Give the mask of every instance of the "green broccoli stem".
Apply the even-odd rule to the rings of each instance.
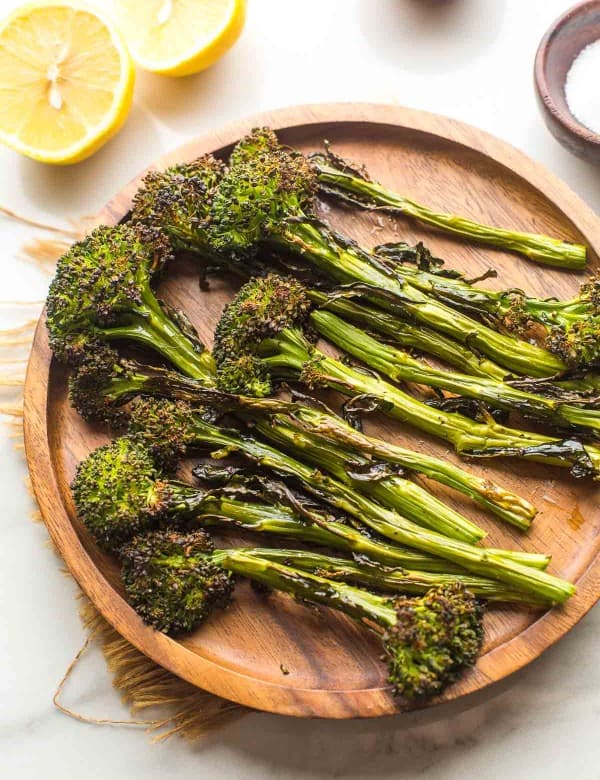
[[[212,453],[212,457],[223,457],[235,452],[241,452],[258,464],[280,475],[297,478],[308,492],[353,517],[379,534],[395,542],[451,561],[476,574],[497,579],[523,591],[557,603],[565,601],[575,591],[574,586],[544,572],[518,563],[488,549],[476,547],[427,530],[356,492],[351,488],[311,467],[296,460],[255,439],[231,431],[220,429],[196,415],[190,420],[189,441],[197,445],[220,446],[220,450]]]
[[[322,512],[311,511],[309,519],[305,513],[301,518],[286,507],[276,504],[258,504],[221,496],[217,494],[200,497],[192,512],[195,520],[203,527],[232,524],[240,528],[257,533],[267,533],[345,552],[389,566],[410,568],[415,571],[451,573],[465,571],[450,562],[369,536],[344,522],[336,520]],[[533,562],[543,569],[542,560]]]
[[[292,451],[296,453],[301,451],[305,458],[328,471],[350,482],[359,490],[374,491],[394,508],[416,522],[456,538],[468,541],[477,541],[485,536],[486,532],[447,505],[437,499],[426,490],[410,480],[394,475],[381,480],[379,473],[371,477],[380,481],[370,487],[369,479],[350,480],[345,471],[353,462],[357,468],[369,465],[368,459],[333,447],[325,442],[319,442],[318,437],[309,438],[294,428],[288,431],[292,438]],[[271,421],[261,425],[261,418],[258,414],[256,424],[267,438],[279,441],[286,424],[287,417],[283,414],[279,419],[279,423],[276,428]],[[129,394],[134,383],[135,374],[131,374],[125,388]],[[114,394],[114,383],[110,391]]]
[[[340,581],[397,594],[424,595],[430,588],[458,582],[478,597],[489,601],[511,603],[523,603],[533,606],[548,606],[547,602],[537,600],[527,594],[520,593],[492,580],[467,574],[415,572],[400,568],[383,567],[363,560],[355,561],[312,552],[267,548],[255,548],[254,552],[265,559],[290,565],[294,568],[313,573],[331,580]]]
[[[378,377],[353,368],[325,355],[310,344],[300,330],[287,328],[279,333],[276,339],[265,339],[260,348],[263,361],[277,377],[300,380],[308,384],[326,386],[349,396],[369,395],[382,401],[381,411],[385,414],[451,443],[459,454],[480,457],[513,456],[580,470],[583,476],[591,471],[597,476],[600,471],[600,451],[592,446],[570,441],[565,441],[500,425],[491,418],[485,423],[477,422],[461,414],[433,408]]]
[[[274,414],[284,413],[289,425],[308,426],[317,437],[334,443],[339,448],[343,448],[349,460],[356,454],[381,459],[427,477],[467,495],[496,516],[522,529],[528,528],[537,511],[529,502],[486,479],[481,479],[451,464],[434,457],[414,452],[360,433],[335,415],[297,403],[292,403],[271,399],[250,398],[225,394],[208,387],[203,383],[167,369],[143,365],[130,360],[114,367],[114,375],[104,384],[98,383],[97,392],[118,405],[139,394],[170,398],[249,415],[253,419],[268,419]]]
[[[210,384],[214,384],[215,365],[211,353],[207,350],[199,352],[189,338],[183,334],[165,313],[150,288],[146,286],[143,292],[142,302],[127,318],[127,323],[119,326],[99,328],[99,332],[108,340],[127,339],[148,347],[159,353],[186,375]]]
[[[509,329],[521,329],[522,321],[532,320],[544,326],[559,326],[566,330],[577,322],[585,319],[594,314],[594,306],[584,298],[575,298],[564,301],[531,297],[519,290],[495,291],[478,287],[460,276],[452,277],[397,263],[394,268],[398,275],[423,292],[429,294],[451,307],[461,309],[468,314],[476,314],[487,319],[496,319]]]
[[[321,437],[333,443],[391,464],[396,464],[407,470],[422,474],[426,477],[468,496],[481,506],[499,518],[523,530],[528,529],[536,513],[535,507],[519,496],[506,490],[490,481],[476,476],[448,462],[423,453],[417,453],[381,439],[370,437],[352,427],[340,418],[325,414],[318,409],[301,406],[291,416],[292,421],[297,420],[302,424],[307,425]]]
[[[474,377],[445,370],[436,369],[391,346],[383,344],[353,325],[327,311],[315,311],[311,316],[311,323],[321,335],[346,352],[375,370],[385,375],[395,382],[409,382],[426,385],[478,400],[494,408],[509,411],[516,411],[540,421],[547,421],[559,426],[577,426],[595,431],[600,430],[600,412],[567,403],[559,399],[553,399],[520,390],[508,384],[487,378]]]
[[[272,239],[275,244],[294,251],[336,280],[342,283],[357,283],[369,285],[373,291],[366,296],[386,308],[400,308],[418,322],[448,335],[457,341],[488,356],[495,362],[518,374],[538,377],[553,376],[567,368],[561,359],[546,350],[512,336],[501,333],[478,322],[430,297],[400,277],[376,258],[353,244],[344,244],[332,234],[311,222],[299,220],[286,225],[277,238]],[[384,290],[388,295],[378,297],[377,290]],[[396,298],[392,304],[388,299],[389,292]]]
[[[393,603],[389,598],[378,596],[369,592],[341,582],[330,581],[311,573],[298,570],[277,561],[272,561],[260,556],[252,549],[235,548],[237,549],[219,549],[202,557],[235,574],[243,576],[270,588],[290,594],[297,600],[327,606],[342,612],[359,621],[367,621],[383,628],[391,628],[396,624],[397,618]],[[193,565],[193,558],[181,562],[187,566]],[[165,565],[173,565],[173,558],[166,558]]]
[[[335,196],[350,195],[353,202],[364,208],[376,208],[404,215],[448,233],[501,249],[515,252],[543,264],[578,270],[586,266],[586,246],[557,239],[544,235],[504,229],[481,224],[459,216],[437,212],[412,200],[395,193],[374,182],[369,181],[348,170],[338,167],[322,158],[314,158],[313,165],[325,193]]]
[[[286,446],[294,456],[302,458],[318,468],[342,481],[352,489],[372,496],[404,517],[422,526],[430,528],[441,534],[468,542],[474,542],[486,537],[486,532],[424,489],[409,480],[393,475],[380,479],[353,480],[346,470],[352,462],[343,451],[306,434],[293,427],[287,427],[285,416],[266,421],[258,419],[255,423],[256,429],[273,443]],[[288,456],[280,451],[248,436],[242,436],[240,449],[248,454],[261,452],[260,463],[278,473],[278,464],[285,463]],[[221,430],[215,427],[208,428],[195,414],[186,433],[193,443],[198,443],[198,430],[209,430],[210,434],[218,437]],[[351,456],[357,468],[366,463],[357,455]],[[219,443],[218,438],[206,443]],[[302,467],[306,473],[308,467],[303,463]],[[226,454],[228,445],[224,444]]]
[[[97,392],[118,405],[123,404],[136,395],[144,395],[182,400],[192,403],[214,404],[219,402],[224,395],[213,388],[215,378],[211,375],[209,379],[190,377],[168,369],[139,363],[137,361],[121,359],[119,363],[113,366],[114,375],[98,385]]]
[[[376,475],[369,477],[368,472],[361,478],[352,476],[351,471],[370,466],[368,459],[357,455],[348,458],[348,454],[335,445],[323,443],[318,438],[286,424],[286,418],[280,416],[267,421],[257,420],[256,428],[266,439],[293,453],[302,453],[306,460],[333,475],[337,479],[370,496],[416,523],[450,537],[468,542],[475,542],[484,538],[486,532],[412,481],[393,474],[381,478]]]
[[[564,391],[578,394],[582,399],[586,399],[588,403],[598,406],[600,402],[600,375],[586,372],[584,373],[577,373],[568,378],[564,378],[556,381],[548,380],[540,380],[523,378],[518,380],[511,380],[510,384],[523,390],[541,395],[546,395],[553,397],[560,396]]]
[[[308,290],[309,298],[322,309],[332,312],[347,320],[384,335],[400,345],[440,358],[466,374],[502,380],[508,376],[509,372],[492,361],[477,354],[465,346],[429,328],[404,321],[391,313],[374,307],[356,303],[336,294],[330,295],[317,290]]]
[[[432,572],[465,572],[462,568],[445,560],[394,544],[389,544],[381,538],[373,538],[344,522],[333,519],[321,511],[304,508],[301,517],[286,507],[279,505],[251,503],[230,498],[225,495],[193,496],[196,489],[185,487],[188,493],[187,506],[194,505],[193,514],[203,525],[231,523],[248,530],[292,537],[307,542],[330,547],[387,565],[404,567],[414,570]],[[494,554],[524,565],[545,570],[550,560],[548,555],[518,551],[493,549]]]

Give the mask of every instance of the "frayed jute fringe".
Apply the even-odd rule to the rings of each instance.
[[[91,724],[142,728],[152,735],[153,741],[161,741],[176,735],[191,741],[198,740],[211,731],[246,715],[250,710],[197,688],[162,668],[126,641],[101,615],[85,595],[79,591],[80,615],[87,634],[85,641],[69,665],[54,694],[53,703],[61,712],[78,721]],[[131,720],[98,719],[78,713],[62,702],[65,688],[80,661],[92,644],[99,644],[115,687],[132,713]],[[0,386],[3,392],[16,396],[0,404],[0,415],[4,416],[17,449],[23,449],[23,400],[24,370],[37,322],[36,318],[24,320],[22,325],[0,331]],[[72,241],[82,236],[89,225],[89,220],[68,228],[59,228],[22,217],[0,206],[0,214],[51,233],[53,237],[37,237],[23,246],[22,256],[49,274],[53,272],[57,259],[68,247]],[[41,307],[43,301],[0,301],[0,307]],[[37,508],[32,514],[33,521],[44,521]],[[146,719],[135,717],[146,713],[152,716]],[[28,477],[25,483],[31,493],[31,485]]]

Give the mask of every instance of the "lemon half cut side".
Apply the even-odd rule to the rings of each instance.
[[[133,58],[142,69],[159,74],[173,76],[186,76],[206,69],[227,52],[239,38],[245,22],[247,0],[113,0],[112,5],[116,19],[130,49]]]
[[[68,164],[78,162],[89,156],[113,136],[125,121],[132,103],[134,80],[134,68],[125,44],[117,30],[93,10],[79,3],[67,2],[40,2],[21,7],[0,24],[0,141],[32,159],[54,164]]]

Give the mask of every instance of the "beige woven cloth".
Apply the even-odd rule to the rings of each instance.
[[[141,653],[116,632],[114,628],[103,618],[84,594],[80,593],[79,611],[88,636],[60,682],[53,699],[58,709],[69,716],[87,723],[144,727],[155,741],[178,735],[189,740],[197,740],[210,731],[246,714],[249,710],[197,688],[175,676]],[[125,721],[92,718],[74,711],[62,703],[63,687],[76,668],[78,662],[92,643],[97,643],[101,648],[115,687],[132,712],[132,719]],[[25,319],[20,325],[0,331],[0,385],[7,397],[0,405],[0,413],[6,417],[17,450],[23,450],[23,409],[22,394],[25,370],[37,319]],[[44,230],[46,235],[37,237],[25,244],[22,253],[24,260],[33,262],[50,275],[54,272],[56,261],[72,242],[85,232],[85,221],[71,229],[63,229],[41,224],[0,208],[5,216]],[[40,512],[36,510],[32,519],[43,521]],[[152,711],[153,719],[142,719],[146,711]],[[37,303],[27,302],[27,311]],[[20,302],[3,302],[15,307]],[[37,302],[41,309],[43,302]]]

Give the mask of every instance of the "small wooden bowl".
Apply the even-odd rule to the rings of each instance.
[[[582,158],[595,163],[600,163],[600,136],[579,122],[571,112],[566,101],[565,86],[567,75],[574,60],[585,47],[600,38],[600,0],[589,0],[575,6],[559,18],[545,34],[538,48],[535,61],[534,74],[537,98],[547,126],[556,139],[567,149]],[[596,88],[598,84],[591,84],[590,89]]]

